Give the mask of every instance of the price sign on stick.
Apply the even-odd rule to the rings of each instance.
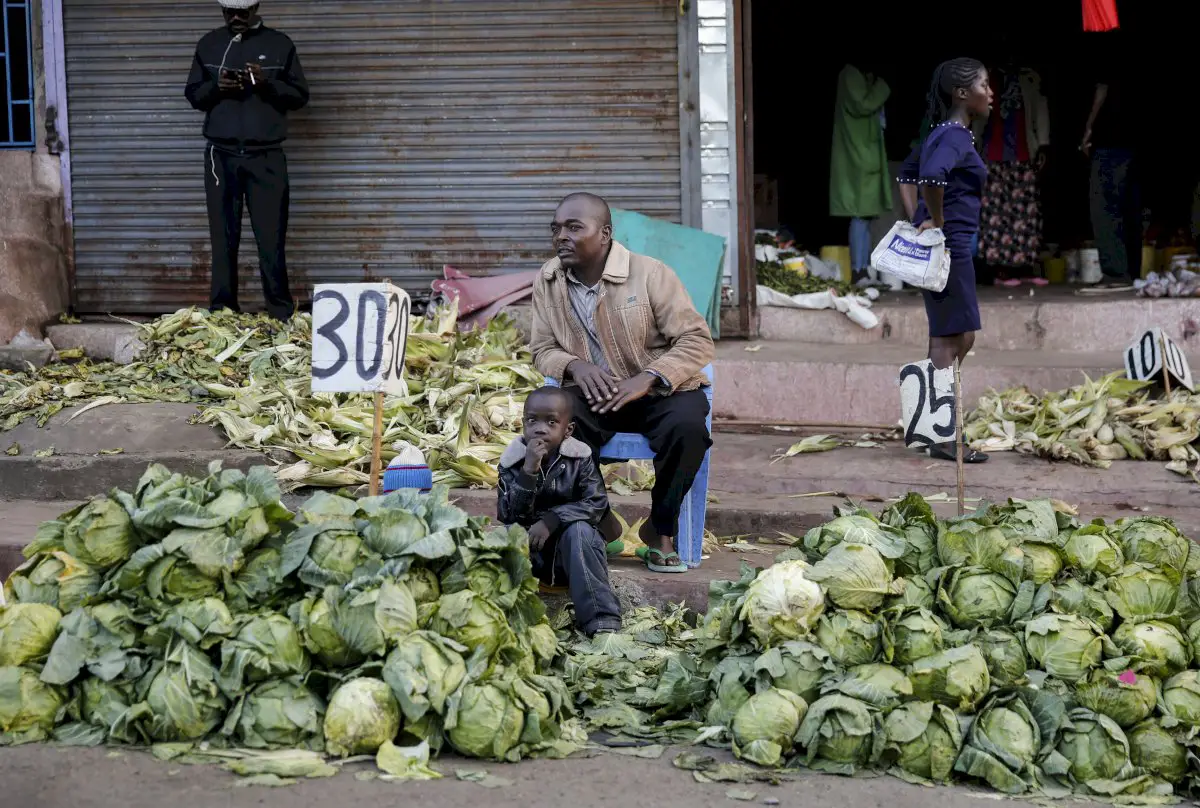
[[[407,391],[402,379],[411,303],[407,293],[387,282],[359,284],[324,284],[315,286],[313,301],[312,372],[311,384],[313,392],[374,392],[374,415],[370,488],[371,495],[378,494],[380,481],[383,402],[384,394],[402,394]]]
[[[908,364],[901,368],[899,376],[902,417],[905,445],[910,448],[927,447],[933,444],[956,441],[954,382],[954,368],[936,369],[930,359],[919,362]]]
[[[1195,390],[1189,364],[1183,352],[1176,343],[1164,334],[1160,328],[1152,328],[1140,336],[1125,352],[1125,365],[1128,378],[1137,381],[1151,381],[1162,375],[1164,384],[1169,393],[1172,382],[1178,384],[1193,392]]]

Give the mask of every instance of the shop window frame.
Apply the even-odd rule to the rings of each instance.
[[[0,0],[0,12],[3,16],[0,44],[0,68],[3,72],[4,84],[0,97],[4,107],[2,114],[6,116],[6,127],[0,134],[0,150],[28,150],[36,148],[36,136],[34,124],[34,44],[32,36],[32,0]],[[24,72],[24,82],[20,81],[20,68],[18,68],[18,87],[13,87],[14,66],[12,60],[14,43],[23,48],[25,57]],[[18,25],[12,24],[15,17],[22,19]],[[27,130],[28,137],[23,136]]]

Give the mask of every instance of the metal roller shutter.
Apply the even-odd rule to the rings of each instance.
[[[302,0],[273,0],[263,5],[264,21],[294,39],[311,86],[312,104],[294,116],[287,148],[293,187],[288,259],[295,291],[305,296],[313,283],[388,278],[411,289],[426,288],[444,264],[482,271],[532,269],[548,255],[548,223],[555,199],[572,190],[591,189],[620,206],[679,222],[681,214],[678,0],[354,0],[333,4]],[[74,216],[75,294],[80,311],[156,312],[207,302],[210,250],[204,204],[202,118],[181,95],[196,41],[221,21],[217,0],[64,0]],[[258,301],[257,257],[247,221],[242,244],[242,298],[248,306]]]

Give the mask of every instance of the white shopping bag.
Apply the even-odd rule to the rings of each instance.
[[[939,229],[935,228],[918,233],[917,228],[905,221],[899,221],[891,229],[887,235],[875,248],[871,257],[873,267],[879,271],[889,273],[910,285],[936,292],[942,291],[947,284],[950,268],[950,252],[946,246],[944,233]]]

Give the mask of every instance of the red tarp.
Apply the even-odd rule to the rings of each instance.
[[[1115,0],[1083,0],[1083,27],[1085,32],[1105,32],[1117,29],[1119,25]]]

